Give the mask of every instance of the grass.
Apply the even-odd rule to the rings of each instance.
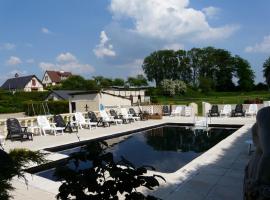
[[[196,103],[198,105],[199,113],[203,112],[202,111],[202,102],[207,102],[213,104],[237,104],[244,103],[245,100],[261,99],[262,101],[270,100],[270,92],[268,91],[253,91],[251,92],[212,92],[208,94],[204,94],[197,92],[189,92],[186,94],[182,96],[169,97],[167,96],[152,96],[151,98],[156,100],[158,104],[172,104],[187,105],[192,102]]]

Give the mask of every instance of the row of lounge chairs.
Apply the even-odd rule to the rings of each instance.
[[[168,105],[164,105],[162,108],[162,112],[164,116],[184,116],[188,117],[192,115],[192,107],[186,106],[176,106],[175,109],[171,109]]]
[[[121,108],[121,114],[119,114],[113,109],[109,110],[110,116],[104,109],[99,111],[100,117],[98,117],[95,113],[91,111],[87,113],[87,118],[80,112],[74,113],[73,120],[69,122],[65,122],[65,121],[61,115],[53,115],[53,124],[48,120],[47,116],[37,116],[37,126],[40,130],[41,134],[45,136],[49,132],[54,134],[55,136],[59,134],[63,134],[66,132],[70,133],[74,132],[78,132],[78,129],[82,129],[86,128],[90,129],[102,126],[103,127],[110,126],[111,124],[120,125],[118,124],[129,123],[144,119],[143,118],[143,113],[137,114],[133,108],[130,108],[128,112],[125,108]],[[8,118],[7,121],[7,129],[8,133],[6,139],[15,140],[33,140],[33,133],[28,130],[34,127],[22,127],[17,118]]]
[[[244,110],[243,108],[243,104],[237,104],[234,110],[231,105],[224,105],[223,110],[222,108],[219,112],[218,105],[212,105],[211,109],[209,110],[208,115],[210,117],[228,116],[234,117],[243,116],[255,116],[257,113],[258,109],[257,104],[250,104],[247,110]]]

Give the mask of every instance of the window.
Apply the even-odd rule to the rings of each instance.
[[[45,76],[45,81],[48,81],[48,76]]]
[[[32,86],[36,86],[36,80],[34,79],[32,79]]]

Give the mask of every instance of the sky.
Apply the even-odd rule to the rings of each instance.
[[[234,55],[239,55],[249,61],[256,76],[256,82],[264,81],[262,70],[263,63],[270,55],[270,28],[269,24],[270,14],[270,0],[255,0],[174,0],[22,0],[0,0],[0,84],[17,73],[21,76],[35,74],[41,79],[45,70],[57,70],[70,71],[74,74],[82,75],[86,78],[99,75],[113,78],[118,77],[125,78],[143,73],[141,66],[144,58],[154,51],[162,49],[183,49],[188,50],[194,47],[202,47],[211,46],[226,49]]]

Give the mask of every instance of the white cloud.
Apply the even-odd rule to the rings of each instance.
[[[11,56],[6,62],[6,64],[12,66],[17,65],[22,63],[21,59],[19,57]]]
[[[108,36],[107,36],[105,31],[101,31],[100,36],[100,42],[93,51],[95,55],[99,58],[102,58],[106,56],[111,57],[117,56],[116,55],[116,54],[114,50],[113,49],[113,45],[111,44],[109,44],[109,40]]]
[[[257,53],[255,52],[262,53],[270,53],[270,35],[266,36],[262,39],[264,40],[259,43],[254,44],[256,45],[246,47],[245,50],[245,52],[252,53],[252,52]]]
[[[75,56],[70,53],[60,53],[56,58],[56,63],[41,62],[40,61],[39,66],[43,71],[48,70],[58,70],[69,71],[73,73],[78,74],[91,73],[95,71],[95,68],[89,64],[84,64],[79,62]]]
[[[67,53],[62,53],[57,56],[56,61],[61,62],[77,62],[77,58],[72,54],[69,52],[65,52]]]
[[[41,27],[41,32],[45,34],[51,34],[52,33],[48,28],[44,27],[42,29]]]
[[[131,31],[137,32],[138,34],[152,38],[169,39],[176,39],[180,37],[185,37],[193,39],[205,39],[207,34],[207,38],[216,39],[226,38],[236,31],[239,27],[232,25],[228,25],[217,27],[211,27],[206,19],[207,15],[203,11],[194,9],[189,7],[189,0],[141,0],[111,0],[110,9],[115,20],[130,19],[134,22],[134,27]],[[208,8],[208,14],[211,13]],[[214,9],[212,7],[212,15]],[[223,34],[224,31],[227,34]]]
[[[31,59],[27,59],[26,62],[27,63],[32,64],[36,61],[34,59],[30,58]]]
[[[1,45],[0,46],[0,50],[12,50],[16,48],[16,45],[12,43],[5,43]]]
[[[215,18],[220,11],[220,9],[216,7],[210,6],[208,7],[202,9],[202,10],[205,14],[207,17],[211,18]]]
[[[168,44],[163,47],[163,49],[174,50],[175,51],[183,49],[182,50],[184,49],[184,45],[179,43],[170,43],[172,44]]]
[[[135,76],[139,74],[143,74],[144,76],[144,70],[143,72],[142,65],[144,60],[142,59],[135,59],[127,63],[121,64],[123,65],[118,65],[117,67],[121,69],[127,69],[129,71],[129,75],[131,76]]]

